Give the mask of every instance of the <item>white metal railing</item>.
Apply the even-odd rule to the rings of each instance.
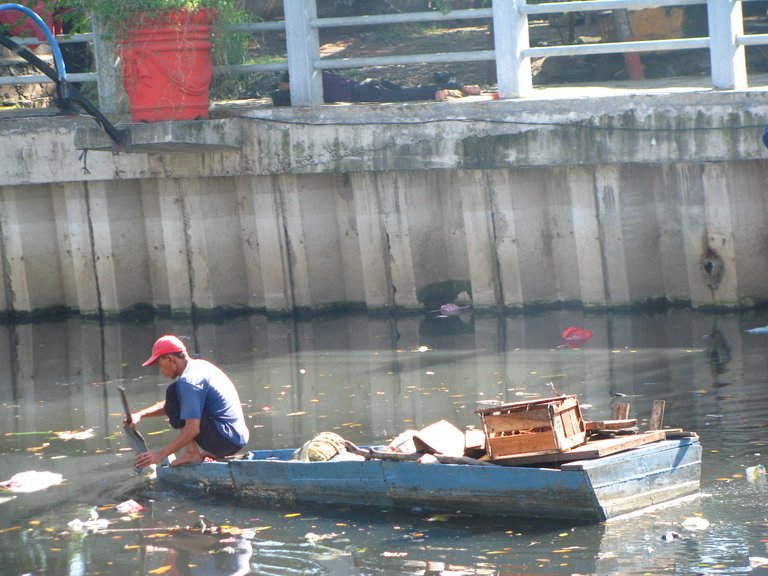
[[[243,74],[289,70],[291,78],[291,100],[293,105],[306,106],[319,105],[323,103],[321,74],[323,70],[420,63],[442,63],[495,60],[499,94],[503,99],[529,95],[533,89],[531,58],[551,56],[573,56],[589,54],[630,53],[692,49],[710,49],[711,85],[716,89],[744,88],[748,85],[744,46],[768,45],[768,34],[744,34],[742,8],[742,0],[583,0],[529,4],[522,0],[497,0],[490,8],[455,10],[447,13],[423,12],[332,18],[317,18],[316,0],[284,0],[285,21],[238,24],[231,29],[237,32],[261,32],[286,31],[286,60],[278,62],[217,67],[213,72]],[[529,45],[528,26],[530,17],[571,12],[587,12],[698,5],[707,5],[709,32],[707,37],[534,47]],[[334,59],[320,57],[319,29],[323,28],[466,20],[483,19],[492,21],[495,48],[491,50]],[[114,94],[119,90],[114,86],[114,49],[92,33],[60,38],[63,43],[85,42],[94,44],[97,66],[96,72],[68,75],[69,80],[79,82],[98,81],[101,109],[106,112],[115,112]],[[48,82],[45,76],[0,77],[0,85]],[[19,43],[40,44],[38,39],[24,39]]]
[[[22,76],[0,76],[0,86],[5,85],[26,85],[44,83],[48,83],[52,81],[45,75],[24,75]],[[90,33],[64,36],[60,36],[56,39],[58,44],[69,44],[92,43],[94,34]],[[94,72],[86,73],[71,73],[66,76],[68,80],[74,82],[98,82],[98,75]],[[14,38],[14,41],[18,44],[26,46],[43,44],[47,44],[46,41],[35,38]]]

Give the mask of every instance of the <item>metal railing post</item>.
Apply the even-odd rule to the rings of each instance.
[[[529,48],[528,16],[520,10],[520,5],[525,6],[525,0],[505,0],[494,2],[492,6],[497,79],[500,98],[510,98],[526,96],[532,94],[532,75],[530,58],[522,55],[523,50]]]
[[[709,31],[710,39],[710,56],[712,85],[716,89],[739,89],[747,87],[747,75],[746,68],[745,47],[736,44],[736,36],[743,34],[743,20],[741,0],[707,0],[707,6]]]
[[[291,106],[314,106],[323,104],[321,71],[314,68],[314,62],[320,59],[319,31],[311,25],[317,16],[316,0],[284,0],[284,7],[286,34],[286,43],[288,58],[288,69],[290,77]]]
[[[98,21],[94,18],[92,22],[93,34],[93,41],[99,105],[99,110],[104,114],[127,113],[128,109],[127,96],[122,85],[122,77],[118,72],[120,68],[117,61],[117,54],[113,40],[107,40],[102,37],[103,31]]]

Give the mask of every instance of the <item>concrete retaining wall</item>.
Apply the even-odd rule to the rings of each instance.
[[[217,121],[131,126],[134,153],[116,155],[100,150],[109,144],[87,118],[0,119],[0,309],[12,317],[59,309],[109,316],[149,308],[181,314],[219,310],[261,310],[276,313],[354,305],[380,309],[433,307],[469,292],[476,308],[497,309],[568,303],[611,308],[662,302],[707,307],[748,307],[768,301],[767,162],[760,138],[768,111],[764,92],[697,93],[381,106],[324,107],[311,110],[262,109],[217,111]]]

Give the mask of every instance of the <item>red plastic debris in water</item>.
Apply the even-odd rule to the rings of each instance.
[[[572,348],[578,347],[583,343],[591,339],[593,335],[590,330],[573,326],[570,326],[563,331],[562,336],[562,343],[560,344]]]

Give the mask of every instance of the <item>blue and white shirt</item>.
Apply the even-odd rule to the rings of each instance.
[[[186,367],[177,383],[177,390],[180,406],[180,419],[185,420],[190,418],[202,420],[206,414],[212,420],[220,434],[242,448],[249,440],[249,431],[246,425],[239,396],[233,383],[223,371],[208,361],[200,359],[189,359]]]

